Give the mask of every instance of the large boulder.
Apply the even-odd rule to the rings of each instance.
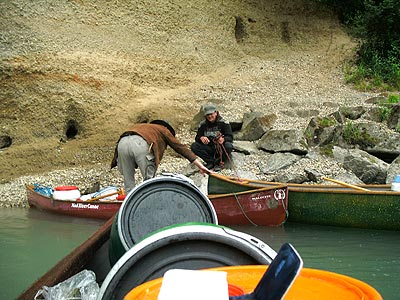
[[[335,159],[342,164],[344,168],[352,172],[366,184],[382,184],[386,183],[387,172],[389,165],[385,162],[372,155],[371,155],[364,151],[359,149],[345,149],[335,146],[333,149],[333,154]]]
[[[278,152],[290,152],[296,154],[307,154],[308,148],[303,132],[299,130],[270,130],[259,140],[258,144],[258,148],[271,153]]]
[[[260,139],[268,130],[270,130],[277,119],[277,116],[274,114],[270,114],[268,115],[264,115],[260,116],[256,115],[252,118],[243,122],[242,128],[240,132],[234,134],[234,139],[237,140],[255,141]]]

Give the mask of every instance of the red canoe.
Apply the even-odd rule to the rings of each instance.
[[[234,193],[224,194],[217,194],[209,195],[208,197],[211,201],[217,214],[219,224],[224,225],[244,225],[249,224],[261,226],[279,226],[283,224],[288,217],[288,189],[286,185],[278,184],[272,187],[260,188],[252,190]]]
[[[57,200],[43,194],[39,193],[34,190],[34,186],[30,185],[27,185],[27,199],[30,206],[35,207],[41,210],[48,211],[54,213],[73,216],[76,217],[103,219],[109,219],[114,216],[119,209],[123,201],[111,201],[107,202],[98,200],[89,202],[61,200]]]
[[[224,225],[246,225],[251,224],[257,226],[279,226],[283,224],[288,217],[288,190],[286,185],[278,184],[272,187],[265,187],[252,190],[234,193],[209,195],[208,197],[211,201],[217,214],[219,224]],[[35,191],[33,185],[27,185],[27,196],[29,205],[45,211],[78,217],[108,219],[113,216],[120,208],[122,201],[114,201],[110,202],[98,201],[84,202],[80,201],[58,200]]]

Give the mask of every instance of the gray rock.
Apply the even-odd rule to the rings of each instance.
[[[238,170],[237,174],[239,178],[243,178],[257,180],[258,178],[254,172],[242,170]]]
[[[293,164],[301,159],[299,156],[291,153],[275,153],[266,159],[264,166],[260,169],[263,174],[270,174],[278,171],[279,170],[283,169]]]
[[[381,184],[385,183],[387,175],[388,164],[372,155],[362,150],[356,149],[343,149],[339,147],[333,147],[333,154],[336,159],[343,164],[344,168],[352,172],[366,184],[373,184],[371,183]]]
[[[233,148],[235,151],[243,153],[247,155],[256,153],[260,150],[256,147],[258,146],[252,141],[240,141],[234,140],[233,144]]]
[[[319,114],[319,110],[313,109],[307,109],[305,110],[298,110],[292,111],[294,110],[288,110],[283,112],[284,114],[290,117],[294,117],[307,118],[311,117],[316,116]]]
[[[291,183],[295,183],[300,184],[308,181],[308,177],[304,174],[294,174],[288,173],[290,174],[280,174],[276,175],[273,179],[274,182]]]
[[[306,154],[308,151],[307,143],[302,131],[298,130],[270,130],[262,137],[258,143],[258,148],[270,152],[291,152],[297,154]]]
[[[304,171],[306,174],[309,181],[316,182],[320,181],[320,180],[324,175],[317,171],[313,169],[305,168]]]
[[[335,125],[338,123],[334,116],[330,116],[326,117],[315,117],[311,119],[306,129],[305,134],[307,140],[308,146],[322,146],[331,143],[334,139],[337,127]]]
[[[363,181],[358,178],[354,173],[348,172],[342,172],[344,173],[340,173],[336,176],[333,179],[344,182],[350,184],[356,185],[359,184],[363,184]]]
[[[392,107],[391,112],[388,118],[387,123],[388,127],[395,130],[400,131],[400,103],[398,103]]]
[[[353,107],[342,107],[340,108],[340,112],[347,118],[351,120],[355,120],[360,118],[366,111],[367,110],[363,107],[365,106],[357,106]]]
[[[246,124],[244,123],[241,131],[234,134],[234,139],[239,140],[254,141],[260,139],[267,131],[271,129],[274,123],[277,119],[277,117],[274,113],[269,115],[257,116],[250,121]]]
[[[363,118],[367,120],[369,120],[375,122],[382,122],[382,119],[379,107],[373,106],[375,107],[371,107],[364,115]]]

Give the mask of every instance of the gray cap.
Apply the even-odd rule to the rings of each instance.
[[[204,116],[209,115],[207,114],[211,114],[213,113],[217,110],[215,105],[211,103],[207,104],[206,103],[203,107]]]

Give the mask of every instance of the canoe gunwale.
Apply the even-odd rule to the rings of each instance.
[[[253,180],[247,179],[242,182],[240,178],[231,176],[225,176],[217,174],[211,174],[210,176],[216,177],[220,180],[244,187],[258,189],[262,187],[270,186],[275,187],[279,185],[287,185],[290,193],[290,191],[298,192],[317,193],[335,193],[356,194],[360,195],[364,194],[369,195],[399,195],[400,197],[400,192],[390,190],[391,185],[387,184],[356,185],[369,190],[370,191],[364,191],[353,189],[351,188],[333,184],[319,184],[309,185],[292,183],[270,182],[259,180]]]
[[[246,194],[257,193],[274,190],[275,189],[286,189],[287,185],[281,184],[282,185],[278,185],[269,187],[257,187],[254,189],[245,191],[237,192],[225,193],[217,194],[213,194],[207,196],[211,199],[215,199],[228,196],[235,195],[242,195]]]

